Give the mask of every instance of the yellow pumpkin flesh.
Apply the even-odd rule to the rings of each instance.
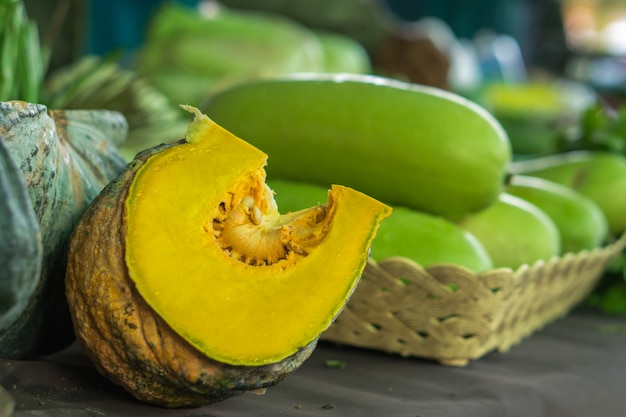
[[[353,227],[376,223],[381,214],[381,203],[349,188],[334,185],[329,194],[329,205],[280,216],[271,191],[265,184],[265,154],[222,128],[203,115],[197,115],[187,137],[187,143],[169,149],[149,159],[136,175],[126,201],[126,260],[131,278],[144,299],[176,332],[209,357],[227,363],[239,365],[258,365],[276,362],[294,353],[314,339],[329,325],[351,293],[366,262],[366,254],[376,231],[369,227]]]

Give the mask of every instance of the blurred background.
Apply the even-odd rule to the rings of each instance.
[[[281,1],[223,0],[224,5],[240,9],[260,9],[283,14],[306,25],[345,33],[371,49],[381,38],[381,32],[389,32],[406,23],[411,24],[432,17],[450,33],[428,33],[447,54],[475,54],[483,77],[508,79],[523,76],[524,71],[546,71],[559,76],[567,76],[605,90],[623,90],[626,83],[625,59],[626,51],[626,2],[619,0],[421,0],[342,0],[314,2],[285,0]],[[51,69],[67,64],[84,54],[104,55],[118,50],[130,55],[144,42],[150,21],[166,1],[149,0],[25,0],[27,12],[38,22],[44,42],[53,48]],[[450,35],[470,51],[451,51]],[[177,0],[177,4],[193,8],[202,3],[196,0]],[[466,57],[448,56],[453,59],[471,59]]]

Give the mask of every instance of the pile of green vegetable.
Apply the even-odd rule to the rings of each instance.
[[[496,85],[487,87],[481,101],[502,123],[511,138],[515,161],[511,170],[540,176],[570,187],[592,199],[604,209],[610,228],[610,238],[615,239],[622,235],[626,227],[626,198],[624,192],[626,185],[626,107],[622,104],[611,104],[584,86],[573,83],[562,83],[542,81],[533,84],[508,86]],[[587,300],[589,304],[609,313],[626,314],[626,254],[622,254],[609,267],[598,286]]]

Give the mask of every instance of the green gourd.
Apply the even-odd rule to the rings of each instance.
[[[301,71],[321,71],[324,67],[324,50],[317,36],[306,27],[281,15],[271,13],[247,11],[217,7],[209,15],[178,5],[169,4],[161,7],[150,22],[145,41],[137,52],[136,66],[139,73],[147,78],[170,98],[175,103],[202,104],[215,88],[250,78]]]
[[[510,180],[506,190],[507,193],[523,199],[533,204],[549,215],[559,230],[561,238],[561,252],[566,253],[570,252],[574,253],[584,250],[591,250],[601,246],[606,240],[609,234],[608,221],[599,206],[592,200],[573,189],[560,184],[537,177],[514,175]]]
[[[0,264],[16,265],[14,271],[5,272],[2,282],[17,282],[22,274],[29,276],[15,311],[22,311],[3,318],[4,327],[0,329],[0,358],[23,358],[51,353],[68,345],[74,338],[64,290],[67,245],[73,228],[87,206],[99,192],[126,165],[117,148],[126,137],[127,125],[125,118],[118,112],[79,110],[49,110],[43,105],[18,101],[0,102],[0,141],[7,152],[0,162],[3,172],[13,172],[6,177],[13,183],[10,187],[3,185],[0,208],[0,219],[14,218],[16,223],[26,225],[21,229],[33,239],[40,239],[41,250],[1,251]],[[0,240],[7,240],[16,233],[14,227],[3,224],[0,230]],[[13,290],[2,287],[0,298],[11,298]],[[24,262],[20,268],[12,257],[18,257]],[[31,269],[40,264],[39,274]],[[28,205],[24,199],[24,194],[28,196]],[[31,222],[35,218],[38,229]],[[16,209],[18,203],[21,213]]]
[[[491,269],[493,265],[487,252],[480,242],[471,234],[456,224],[441,217],[403,207],[395,206],[390,216],[380,226],[371,247],[370,257],[377,261],[397,256],[409,258],[425,267],[436,264],[452,264],[465,267],[475,272],[481,272]],[[268,179],[267,184],[275,193],[275,199],[280,209],[285,212],[296,211],[319,204],[324,204],[328,198],[328,191],[324,187],[314,184],[278,179]]]
[[[474,235],[486,249],[496,268],[504,267],[516,269],[525,264],[530,265],[540,260],[547,261],[560,255],[560,237],[558,229],[552,219],[543,211],[536,206],[520,198],[507,193],[502,193],[496,202],[486,209],[463,220],[459,225]]]
[[[564,185],[573,189],[595,202],[603,211],[607,219],[611,235],[618,238],[626,229],[626,155],[604,151],[572,151],[522,161],[517,161],[511,165],[510,171],[514,174],[538,177]]]
[[[218,123],[269,154],[268,176],[316,183],[327,187],[333,183],[349,186],[394,206],[403,206],[456,220],[483,209],[493,203],[503,189],[506,172],[511,156],[509,141],[503,129],[492,116],[476,104],[450,92],[376,76],[356,74],[298,74],[288,77],[243,82],[213,95],[204,112]]]

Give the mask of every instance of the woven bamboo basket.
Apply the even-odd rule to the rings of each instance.
[[[406,258],[389,258],[379,262],[369,261],[358,285],[345,308],[321,339],[345,345],[373,349],[401,355],[434,359],[445,365],[463,366],[493,350],[504,352],[549,323],[565,315],[591,292],[606,269],[608,263],[626,247],[626,235],[614,243],[592,251],[584,251],[520,267],[516,270],[501,268],[477,274],[456,265],[438,265],[425,268]]]

